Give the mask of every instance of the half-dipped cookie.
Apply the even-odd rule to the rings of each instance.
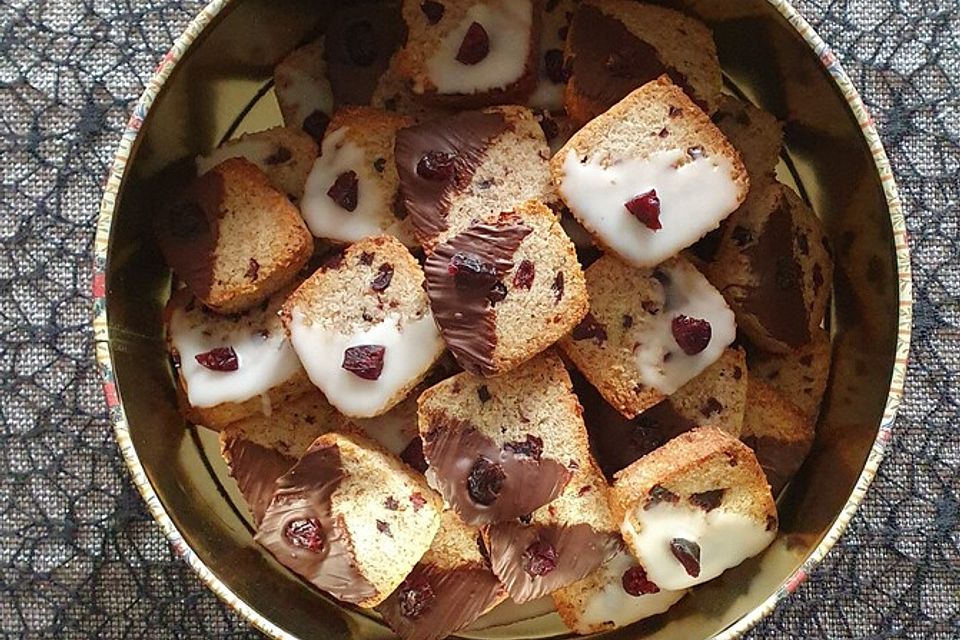
[[[327,73],[327,65],[324,57],[325,43],[324,38],[320,38],[296,49],[286,56],[274,69],[274,89],[284,122],[287,127],[302,129],[318,143],[322,140],[324,133],[334,109],[334,99]]]

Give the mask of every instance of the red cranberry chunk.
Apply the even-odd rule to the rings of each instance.
[[[722,488],[691,494],[689,499],[692,504],[708,512],[720,506],[725,490]]]
[[[483,403],[485,403],[491,399],[491,395],[487,386],[482,384],[477,391],[479,400]]]
[[[561,84],[567,81],[568,77],[565,69],[563,52],[558,49],[551,49],[545,52],[544,57],[545,73],[548,79],[555,84]]]
[[[541,577],[550,573],[556,569],[558,561],[558,555],[553,545],[539,537],[525,549],[521,557],[522,566],[525,572],[531,576],[536,577]]]
[[[712,328],[708,321],[683,315],[679,315],[673,319],[671,327],[674,338],[686,355],[695,355],[706,349],[710,342],[712,335]]]
[[[543,440],[538,437],[527,433],[525,441],[508,442],[503,445],[504,449],[519,455],[531,458],[537,461],[540,461],[543,449]]]
[[[700,548],[697,543],[683,538],[673,538],[670,543],[670,548],[671,552],[684,568],[688,575],[695,578],[699,576],[701,567],[700,562]]]
[[[529,290],[532,286],[535,276],[535,264],[526,259],[521,261],[514,276],[514,287]]]
[[[498,498],[503,486],[506,476],[502,466],[483,456],[479,456],[471,468],[467,480],[468,493],[474,502],[486,506],[493,504]]]
[[[381,520],[377,520],[376,524],[378,532],[386,535],[391,538],[393,537],[391,529],[389,523]]]
[[[388,263],[384,263],[379,267],[378,271],[371,284],[371,288],[376,292],[383,292],[390,286],[394,272],[394,267]]]
[[[607,334],[604,326],[596,320],[592,313],[588,312],[584,319],[572,330],[572,336],[575,341],[580,341],[589,339],[593,339],[598,346],[603,344],[607,339]]]
[[[626,209],[643,224],[648,228],[654,231],[662,229],[660,220],[661,206],[660,200],[655,189],[651,190],[637,196],[625,203]]]
[[[562,299],[564,294],[564,276],[563,272],[558,272],[551,287],[554,294],[555,303],[559,303]]]
[[[321,143],[331,118],[325,113],[319,110],[316,110],[304,119],[301,128],[317,142]]]
[[[358,178],[356,173],[352,170],[340,174],[328,191],[327,194],[337,205],[346,210],[351,212],[355,210],[358,204]]]
[[[421,178],[432,181],[445,181],[449,180],[454,176],[456,165],[456,154],[442,151],[431,151],[424,155],[418,163],[416,171]]]
[[[344,353],[342,368],[365,380],[377,380],[381,376],[384,361],[385,347],[381,345],[361,345],[347,348]]]
[[[646,572],[641,566],[634,566],[627,570],[623,575],[621,580],[623,588],[628,594],[635,597],[639,597],[643,595],[654,594],[660,591],[659,587],[653,582],[648,579]]]
[[[431,0],[424,0],[420,5],[421,10],[431,25],[436,25],[443,18],[445,11],[445,7],[442,3]]]
[[[477,22],[473,22],[468,29],[457,53],[456,60],[466,65],[476,65],[488,56],[490,49],[490,41],[487,32],[483,26]]]
[[[316,553],[321,553],[324,549],[325,542],[323,529],[319,521],[315,518],[298,518],[289,522],[284,526],[283,533],[283,537],[293,546],[307,550]]]
[[[425,580],[408,578],[401,585],[398,591],[399,610],[402,616],[411,619],[417,619],[426,612],[435,598],[434,592],[430,584]]]
[[[410,497],[410,501],[413,507],[415,513],[422,509],[427,503],[426,498],[419,492],[414,492]]]
[[[258,277],[260,266],[259,262],[255,258],[251,257],[248,263],[248,267],[245,272],[244,275],[246,278],[252,281],[256,281]]]
[[[206,352],[195,355],[196,361],[204,367],[211,370],[221,372],[230,372],[238,370],[239,366],[239,360],[237,355],[232,347],[218,347]]]
[[[644,506],[645,510],[663,502],[674,504],[679,503],[679,496],[666,488],[659,484],[655,484],[649,491],[647,500]]]
[[[485,261],[475,254],[464,252],[457,252],[452,257],[448,266],[448,273],[455,278],[455,283],[458,288],[471,289],[477,289],[489,291],[498,281],[497,269],[493,263]]]
[[[375,254],[370,252],[365,251],[360,254],[359,260],[360,264],[367,266],[371,266],[375,258]]]

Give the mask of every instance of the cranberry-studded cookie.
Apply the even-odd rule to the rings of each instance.
[[[809,344],[788,353],[767,352],[759,349],[753,350],[750,355],[750,367],[751,375],[764,382],[801,410],[811,423],[815,423],[817,419],[830,374],[832,345],[828,333],[824,330],[819,328],[813,331],[812,340]]]
[[[745,200],[750,182],[740,156],[710,119],[683,91],[664,76],[642,86],[577,132],[551,160],[552,178],[562,200],[602,246],[634,266],[655,266],[686,248],[714,229]]]
[[[548,0],[542,5],[541,31],[539,57],[539,73],[536,87],[526,103],[532,108],[549,113],[563,112],[564,95],[569,71],[565,66],[564,53],[569,28],[578,0]]]
[[[647,578],[662,589],[678,591],[708,581],[762,551],[775,539],[778,523],[775,504],[764,473],[754,453],[737,439],[717,429],[701,428],[682,434],[617,474],[612,493],[611,506],[625,542],[645,570]]]
[[[367,418],[382,415],[402,401],[425,376],[445,349],[423,288],[423,273],[417,261],[399,241],[390,236],[378,236],[351,245],[338,261],[318,270],[292,294],[284,306],[282,316],[293,346],[311,380],[338,410],[350,417]]]
[[[324,39],[320,38],[291,52],[274,68],[274,89],[285,126],[292,128],[300,128],[312,137],[318,144],[321,140],[334,109],[334,99],[327,73],[327,67],[324,55],[325,44]]]

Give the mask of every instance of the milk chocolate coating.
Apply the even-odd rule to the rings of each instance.
[[[377,609],[391,629],[404,640],[440,640],[467,626],[501,601],[504,596],[503,587],[488,567],[477,564],[468,564],[453,568],[442,568],[431,564],[421,563],[416,566],[408,577]],[[400,601],[408,584],[418,584],[427,583],[435,596],[416,618],[407,617],[401,612]]]
[[[785,441],[777,438],[766,436],[748,436],[743,438],[743,442],[753,450],[767,478],[774,496],[778,495],[799,469],[809,452],[809,447],[806,443],[794,441]]]
[[[476,526],[511,520],[530,513],[557,497],[570,479],[570,472],[562,463],[543,457],[537,460],[502,447],[468,423],[442,415],[429,416],[429,432],[422,435],[424,452],[440,491],[447,503],[453,507],[466,524]],[[505,473],[505,479],[497,498],[489,505],[478,504],[471,497],[466,483],[472,467],[480,455],[500,465]]]
[[[296,459],[285,455],[276,450],[240,437],[234,437],[223,443],[222,452],[227,462],[231,477],[235,480],[252,513],[255,526],[259,528],[265,513],[276,490],[276,480],[289,471],[296,463]]]
[[[618,534],[597,531],[585,523],[570,525],[524,525],[518,522],[510,522],[491,526],[489,532],[490,560],[493,571],[504,585],[513,600],[518,603],[531,601],[584,578],[616,554],[620,544]],[[541,576],[532,576],[524,569],[522,557],[526,549],[538,539],[545,541],[556,549],[557,565],[555,569]]]
[[[808,344],[811,340],[810,327],[810,312],[804,300],[802,270],[794,255],[794,243],[795,231],[791,216],[786,207],[781,205],[771,213],[756,242],[743,249],[751,271],[758,280],[758,285],[745,288],[744,297],[738,302],[743,311],[754,316],[771,337],[795,348]]]
[[[665,74],[689,96],[697,100],[685,76],[662,61],[656,49],[636,36],[619,20],[606,14],[595,6],[582,3],[574,14],[571,25],[569,49],[573,54],[572,79],[578,92],[602,112],[611,107],[637,88]]]
[[[456,193],[468,187],[490,144],[509,129],[509,125],[502,113],[492,112],[469,111],[399,130],[395,145],[395,155],[399,179],[399,186],[404,205],[419,238],[431,238],[448,228],[446,221],[452,198]],[[423,157],[431,152],[447,153],[456,155],[453,178],[446,180],[429,180],[417,174],[417,167]]]
[[[496,272],[501,279],[513,266],[513,256],[523,240],[532,230],[523,224],[509,223],[501,225],[475,224],[436,248],[435,252],[428,257],[425,266],[426,286],[433,314],[445,342],[460,365],[471,373],[487,376],[496,374],[493,357],[497,342],[494,304],[488,298],[489,290],[482,288],[468,288],[457,286],[456,280],[449,270],[450,261],[457,252],[470,253],[495,266]]]
[[[219,233],[219,223],[223,213],[221,209],[224,195],[224,182],[222,174],[213,170],[194,180],[181,196],[171,204],[160,209],[155,222],[155,231],[166,262],[197,296],[203,300],[208,299],[213,285],[215,256]]]
[[[321,446],[310,449],[294,467],[277,481],[277,490],[264,516],[255,540],[268,549],[278,561],[316,586],[344,602],[359,604],[377,595],[377,589],[360,574],[354,560],[351,541],[340,519],[332,513],[331,497],[346,475],[337,445]],[[284,535],[285,527],[294,520],[311,518],[320,522],[325,542],[319,552],[293,545]]]

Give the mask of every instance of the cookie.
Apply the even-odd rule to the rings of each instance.
[[[832,345],[828,334],[825,330],[817,328],[813,333],[811,343],[787,354],[763,351],[756,349],[750,353],[750,369],[751,375],[764,382],[801,410],[811,424],[816,422],[830,375]]]
[[[333,94],[327,74],[327,65],[324,57],[325,41],[321,38],[294,50],[283,59],[274,69],[274,90],[286,128],[301,128],[318,143],[322,140],[324,132],[334,109],[334,101]]]
[[[532,108],[550,113],[563,111],[564,96],[567,80],[568,70],[565,66],[564,53],[570,22],[577,4],[577,0],[548,0],[541,5],[541,36],[539,42],[539,70],[536,87],[526,103]]]

